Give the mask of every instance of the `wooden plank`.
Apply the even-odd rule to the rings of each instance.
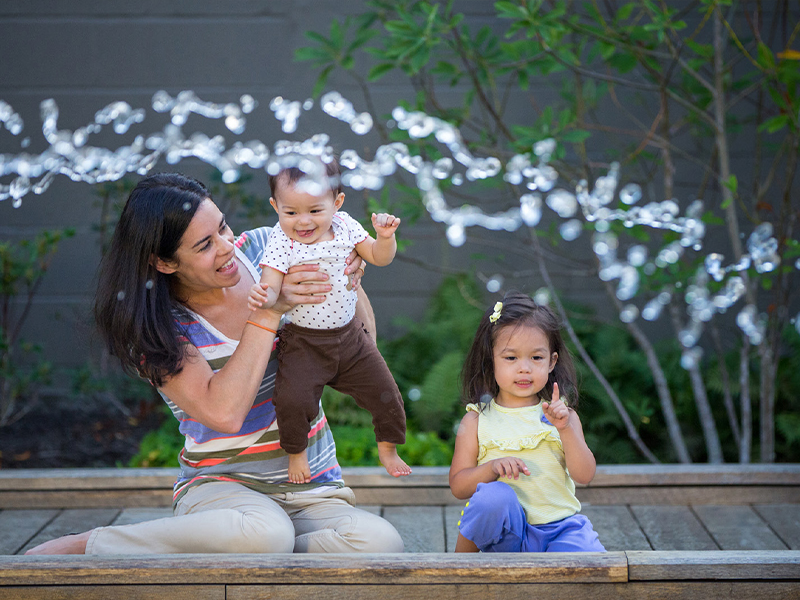
[[[599,465],[594,480],[586,487],[631,486],[676,486],[747,485],[800,486],[800,464],[725,464],[721,465],[699,464],[660,464],[658,465]]]
[[[0,492],[0,508],[35,508],[39,509],[54,508],[83,508],[164,507],[171,506],[172,500],[171,490],[113,490],[97,491],[75,490],[59,491],[55,490],[47,491],[18,491]]]
[[[102,556],[9,556],[0,561],[0,587],[11,585],[38,585],[229,584],[337,584],[440,584],[495,583],[506,584],[535,582],[546,583],[599,583],[627,581],[628,568],[625,554],[621,552],[606,553],[542,554],[312,554],[218,554]]]
[[[631,506],[632,511],[640,527],[654,550],[717,550],[718,547],[688,506]]]
[[[725,505],[780,503],[800,503],[800,486],[710,486],[638,487],[577,488],[576,495],[581,502],[596,505],[646,504],[663,505],[695,505],[702,504]]]
[[[600,541],[608,551],[637,550],[650,550],[651,546],[627,506],[590,506],[584,505],[580,511],[592,522],[593,527],[598,534]]]
[[[587,488],[643,486],[688,486],[739,485],[800,486],[800,464],[705,465],[662,464],[658,465],[599,465],[594,479]],[[17,469],[0,471],[0,490],[22,490],[133,489],[171,489],[178,472],[173,468],[101,468],[97,469]],[[346,484],[353,488],[382,487],[408,488],[419,487],[447,487],[448,467],[420,467],[416,466],[411,477],[393,478],[380,467],[347,467],[342,470]]]
[[[111,524],[120,512],[118,509],[67,509],[63,511],[25,545],[19,552],[23,552],[46,541],[72,533],[78,533]]]
[[[759,486],[749,487],[710,487],[685,488],[582,488],[577,490],[578,499],[584,504],[601,505],[646,504],[678,505],[697,504],[729,505],[746,504],[796,504],[800,498],[800,488]],[[4,491],[0,490],[0,508],[13,509],[48,508],[171,507],[172,498],[171,489],[153,490],[133,490]],[[359,505],[381,505],[385,506],[426,505],[432,506],[459,505],[463,502],[455,498],[448,488],[355,488],[354,492]]]
[[[415,505],[436,506],[460,504],[463,502],[455,498],[450,491],[449,487],[443,488],[396,488],[387,487],[383,488],[353,488],[358,504],[390,506],[404,506]]]
[[[758,513],[773,529],[790,549],[796,550],[800,550],[800,504],[764,504],[753,507]]]
[[[680,552],[648,552],[634,551],[626,552],[629,565],[629,577],[631,581],[654,580],[697,580],[701,579],[718,580],[792,580],[800,582],[800,551],[742,551]]]
[[[70,586],[22,587],[17,586],[5,587],[0,587],[0,600],[86,600],[162,600],[166,598],[173,600],[225,600],[225,585],[107,585],[89,586],[77,585]]]
[[[0,471],[0,489],[21,491],[28,490],[97,490],[120,489],[171,489],[178,474],[178,470],[173,468],[89,468],[85,469],[19,469]]]
[[[0,514],[0,555],[15,554],[21,550],[27,542],[31,539],[57,515],[59,511],[54,509],[48,510],[3,510]]]
[[[549,600],[651,600],[667,598],[671,600],[797,600],[800,589],[800,584],[788,582],[685,582],[638,582],[625,584],[561,584],[545,583],[474,585],[392,585],[380,586],[354,585],[333,587],[312,585],[306,586],[249,586],[227,585],[227,600],[305,600],[309,598],[323,598],[330,600],[426,600],[433,598],[440,600],[530,600],[534,598],[545,598]]]
[[[459,532],[458,528],[458,524],[463,512],[464,504],[462,500],[462,504],[458,505],[444,507],[445,529],[445,540],[446,552],[455,552],[455,547]]]
[[[789,549],[762,518],[749,506],[695,506],[694,511],[709,532],[722,550],[784,550]]]
[[[400,506],[398,507],[385,507],[383,511],[383,518],[389,521],[397,530],[404,542],[406,552],[445,552],[444,518],[441,506]]]
[[[139,523],[146,521],[154,520],[173,516],[172,508],[126,508],[117,516],[111,524],[114,525],[125,525]]]
[[[362,505],[358,504],[356,507],[360,509],[378,516],[381,516],[381,510],[382,512],[381,506],[377,505]]]

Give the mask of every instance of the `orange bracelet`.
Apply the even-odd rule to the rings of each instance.
[[[250,320],[247,320],[246,323],[251,324],[255,326],[268,331],[272,333],[277,335],[277,331],[275,330],[259,324]]]

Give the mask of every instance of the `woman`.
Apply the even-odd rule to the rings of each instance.
[[[288,456],[279,447],[277,424],[271,399],[277,360],[263,349],[273,347],[282,314],[299,303],[324,303],[328,276],[315,266],[295,268],[285,277],[278,302],[272,308],[251,312],[246,302],[250,288],[260,277],[258,265],[270,228],[253,229],[236,239],[202,183],[178,174],[157,174],[141,180],[129,197],[100,270],[95,313],[101,335],[126,370],[151,380],[174,413],[187,440],[180,454],[181,473],[174,487],[173,517],[131,525],[105,527],[52,540],[30,550],[28,554],[84,553],[89,554],[318,552],[402,552],[403,544],[398,532],[384,519],[355,508],[353,492],[343,484],[333,441],[321,404],[308,441],[312,483],[296,486],[287,481]],[[368,301],[361,293],[362,320],[372,324]],[[361,261],[355,257],[347,269],[358,277]]]

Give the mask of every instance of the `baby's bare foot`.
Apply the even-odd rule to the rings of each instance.
[[[53,539],[38,545],[26,551],[25,555],[43,555],[66,554],[85,554],[86,546],[92,531],[90,531],[79,534],[73,534]]]
[[[289,454],[288,478],[290,482],[297,484],[311,483],[309,462],[308,464],[306,449],[297,454]]]
[[[410,475],[412,471],[410,467],[400,458],[397,452],[395,444],[387,442],[378,442],[378,448],[379,460],[389,474],[395,477]]]

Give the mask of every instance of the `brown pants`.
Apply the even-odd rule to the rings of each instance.
[[[405,443],[405,414],[401,394],[382,356],[360,320],[356,318],[342,328],[324,330],[310,329],[287,323],[281,331],[278,346],[279,363],[273,400],[277,415],[281,447],[289,454],[298,454],[307,447],[311,421],[317,416],[323,387],[327,385],[354,398],[358,406],[366,409],[372,414],[376,440],[401,444]]]

